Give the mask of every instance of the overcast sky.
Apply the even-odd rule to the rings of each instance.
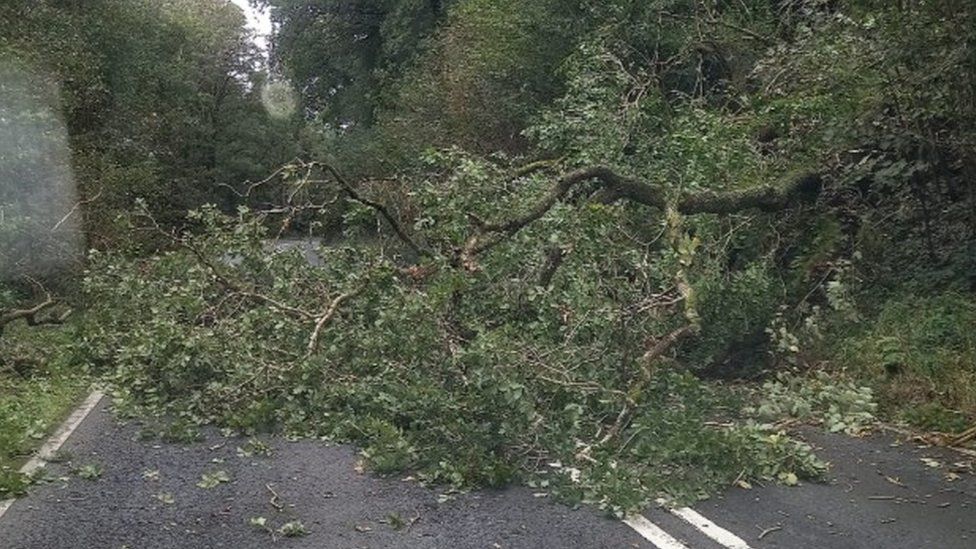
[[[240,7],[244,11],[247,16],[250,27],[254,30],[257,35],[256,40],[257,45],[267,52],[268,38],[271,32],[271,23],[269,15],[265,11],[254,8],[249,4],[248,0],[232,0],[232,2]]]

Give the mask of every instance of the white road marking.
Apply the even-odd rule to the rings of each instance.
[[[669,509],[671,513],[687,522],[693,526],[711,539],[729,549],[751,549],[751,547],[743,540],[731,532],[720,527],[699,513],[688,507],[683,508]]]
[[[662,529],[642,515],[637,514],[624,519],[623,522],[639,533],[645,539],[650,542],[659,549],[690,549],[685,544],[670,535]]]
[[[70,436],[105,396],[102,392],[96,390],[91,393],[79,407],[75,409],[56,431],[45,441],[36,453],[19,471],[24,474],[31,474],[40,468],[57,452]],[[0,519],[14,502],[14,499],[0,501]]]

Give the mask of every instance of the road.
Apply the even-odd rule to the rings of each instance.
[[[971,473],[971,458],[945,449],[925,448],[887,436],[853,439],[809,430],[802,432],[832,464],[829,483],[736,488],[690,509],[653,508],[623,523],[585,506],[573,510],[523,488],[455,494],[427,488],[405,478],[380,478],[360,470],[355,448],[321,442],[264,438],[272,450],[270,456],[240,454],[247,440],[208,433],[204,441],[190,444],[167,444],[139,440],[139,424],[120,424],[107,409],[107,399],[100,401],[63,443],[62,454],[71,456],[71,463],[48,463],[48,474],[57,479],[34,487],[30,495],[15,502],[0,519],[0,549],[195,548],[259,548],[277,546],[292,548],[575,548],[644,547],[664,549],[777,548],[853,549],[858,548],[976,548],[976,480]],[[288,539],[248,523],[252,517],[264,517],[271,531],[290,521],[301,521],[308,534]],[[88,481],[70,472],[71,468],[97,464],[102,473]],[[203,475],[226,472],[226,480],[211,488],[197,487]]]

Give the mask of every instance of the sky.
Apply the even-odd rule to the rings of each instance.
[[[251,6],[247,0],[232,0],[233,3],[241,8],[246,14],[250,28],[254,30],[257,36],[255,42],[262,50],[267,51],[268,42],[268,38],[271,33],[272,28],[269,14],[264,10],[260,10]]]

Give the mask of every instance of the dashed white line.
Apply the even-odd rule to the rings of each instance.
[[[752,549],[745,541],[731,532],[721,527],[689,507],[675,508],[668,507],[662,499],[657,502],[672,514],[686,522],[692,526],[707,537],[728,549]],[[672,536],[642,515],[634,515],[627,518],[623,522],[639,533],[643,537],[660,549],[689,549],[687,545]]]
[[[37,452],[19,471],[25,474],[31,474],[41,467],[53,456],[102,399],[104,395],[101,391],[93,391],[79,407],[75,409],[56,431],[42,445]],[[14,503],[14,499],[0,501],[0,519]]]
[[[672,514],[682,519],[693,526],[711,539],[729,549],[751,549],[751,547],[743,540],[731,532],[720,527],[699,513],[688,507],[683,508],[669,509]]]
[[[639,533],[645,539],[653,544],[659,549],[690,549],[685,544],[673,537],[655,524],[642,515],[637,514],[624,519],[623,522]]]

